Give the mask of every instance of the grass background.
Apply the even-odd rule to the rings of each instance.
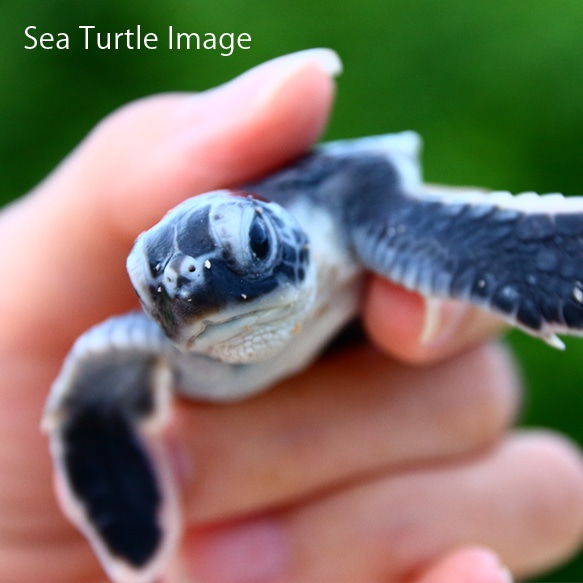
[[[284,53],[316,46],[329,46],[340,52],[346,69],[339,81],[338,101],[326,138],[340,138],[408,129],[418,130],[425,139],[424,167],[427,180],[445,183],[480,185],[517,191],[583,193],[583,4],[578,0],[545,1],[541,0],[472,3],[460,0],[369,0],[362,2],[339,0],[279,0],[198,2],[193,0],[21,0],[17,3],[4,3],[0,31],[0,204],[25,193],[58,163],[99,119],[124,102],[152,93],[173,90],[202,90],[224,81],[258,63]],[[566,354],[513,332],[508,337],[519,358],[527,385],[522,423],[557,428],[583,444],[583,341],[568,339]],[[225,57],[217,51],[168,51],[160,41],[158,50],[83,50],[80,25],[93,25],[102,32],[122,32],[137,25],[165,40],[168,25],[184,32],[251,33],[251,49]],[[24,28],[36,24],[38,32],[67,33],[72,37],[70,50],[25,50]],[[542,578],[546,581],[583,581],[583,555],[565,567]]]

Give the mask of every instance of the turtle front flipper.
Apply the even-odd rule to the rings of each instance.
[[[368,190],[367,196],[355,197],[347,203],[346,218],[354,250],[368,268],[408,288],[426,295],[467,301],[494,312],[510,323],[558,347],[564,346],[555,333],[583,335],[583,197],[566,198],[561,195],[537,195],[531,192],[516,196],[501,192],[487,194],[479,190],[438,188],[419,184],[419,192],[411,193],[393,183],[390,192],[376,177],[373,183],[364,181],[362,187]]]
[[[176,544],[179,528],[176,489],[164,449],[164,430],[168,423],[172,374],[165,358],[166,341],[157,327],[142,314],[134,313],[113,318],[91,329],[76,342],[52,388],[42,426],[49,434],[54,463],[58,497],[66,514],[90,541],[109,576],[115,581],[126,583],[145,583],[155,580],[166,563]]]

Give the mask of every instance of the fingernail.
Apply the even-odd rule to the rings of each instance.
[[[310,65],[314,65],[321,69],[322,72],[331,77],[335,77],[341,74],[342,70],[342,63],[338,54],[330,48],[315,48],[299,51],[274,58],[259,65],[241,75],[231,82],[246,80],[251,77],[255,77],[262,76],[267,74],[273,78],[273,82],[284,81],[285,83],[286,78],[294,74],[297,70]],[[274,77],[274,71],[278,72]]]
[[[327,48],[313,48],[291,53],[275,58],[260,65],[254,69],[256,71],[265,68],[265,69],[273,67],[283,68],[285,67],[291,70],[310,64],[315,64],[321,68],[323,72],[332,77],[340,75],[342,71],[342,63],[340,57],[334,50]]]
[[[513,583],[514,579],[509,569],[503,564],[502,564],[498,555],[489,549],[478,549],[474,559],[474,567],[476,570],[471,580],[477,583]]]
[[[274,520],[262,519],[253,522],[226,527],[216,531],[197,536],[185,544],[185,561],[194,579],[214,583],[250,583],[258,581],[264,582],[280,578],[285,571],[289,556],[286,536],[282,526]]]
[[[255,101],[256,105],[266,106],[277,98],[283,86],[300,70],[310,65],[315,66],[330,77],[337,77],[342,72],[342,64],[340,58],[333,50],[325,48],[316,48],[285,55],[267,62],[260,66],[254,71],[249,71],[250,76],[253,73],[270,76],[269,82],[258,94]]]
[[[265,106],[275,98],[287,81],[303,68],[312,65],[317,67],[329,77],[336,77],[342,72],[342,63],[337,53],[329,48],[315,48],[289,54],[270,60],[255,67],[223,85],[199,95],[206,97],[210,95],[216,98],[217,93],[225,92],[230,95],[235,88],[239,100],[243,101],[246,95],[250,96],[256,105]]]
[[[500,576],[499,583],[513,583],[514,579],[509,569],[505,567],[501,566],[503,567],[500,567],[499,572]]]
[[[423,346],[435,346],[446,343],[451,342],[456,335],[460,330],[467,314],[467,307],[460,303],[434,298],[425,298],[425,304],[424,323],[419,338],[419,343]]]

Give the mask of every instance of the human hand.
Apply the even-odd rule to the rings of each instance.
[[[172,431],[180,450],[175,465],[183,488],[186,530],[180,554],[166,580],[176,581],[195,576],[210,581],[296,580],[466,582],[503,581],[504,574],[489,551],[466,547],[482,544],[496,550],[504,564],[520,576],[551,565],[577,548],[583,531],[583,470],[579,453],[560,437],[538,432],[508,433],[518,402],[518,384],[509,355],[496,344],[480,344],[497,325],[491,318],[452,303],[431,304],[380,279],[374,279],[365,302],[365,322],[380,351],[364,345],[328,355],[307,372],[258,397],[230,406],[178,401]],[[137,305],[125,271],[125,258],[136,235],[181,200],[196,193],[236,184],[258,177],[305,151],[320,135],[333,98],[329,52],[294,55],[267,64],[222,87],[197,95],[164,95],[134,103],[107,118],[55,172],[26,197],[4,209],[0,217],[0,241],[7,276],[0,292],[0,468],[0,581],[100,581],[104,577],[85,540],[61,516],[50,486],[51,467],[47,446],[38,429],[47,390],[73,340],[93,323]]]

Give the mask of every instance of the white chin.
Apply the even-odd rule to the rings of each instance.
[[[287,320],[277,319],[268,323],[264,322],[259,323],[260,313],[239,317],[224,323],[210,324],[195,336],[190,335],[189,339],[179,348],[190,352],[203,353],[215,359],[234,364],[240,364],[264,361],[271,358],[282,350],[299,327],[298,323]]]

